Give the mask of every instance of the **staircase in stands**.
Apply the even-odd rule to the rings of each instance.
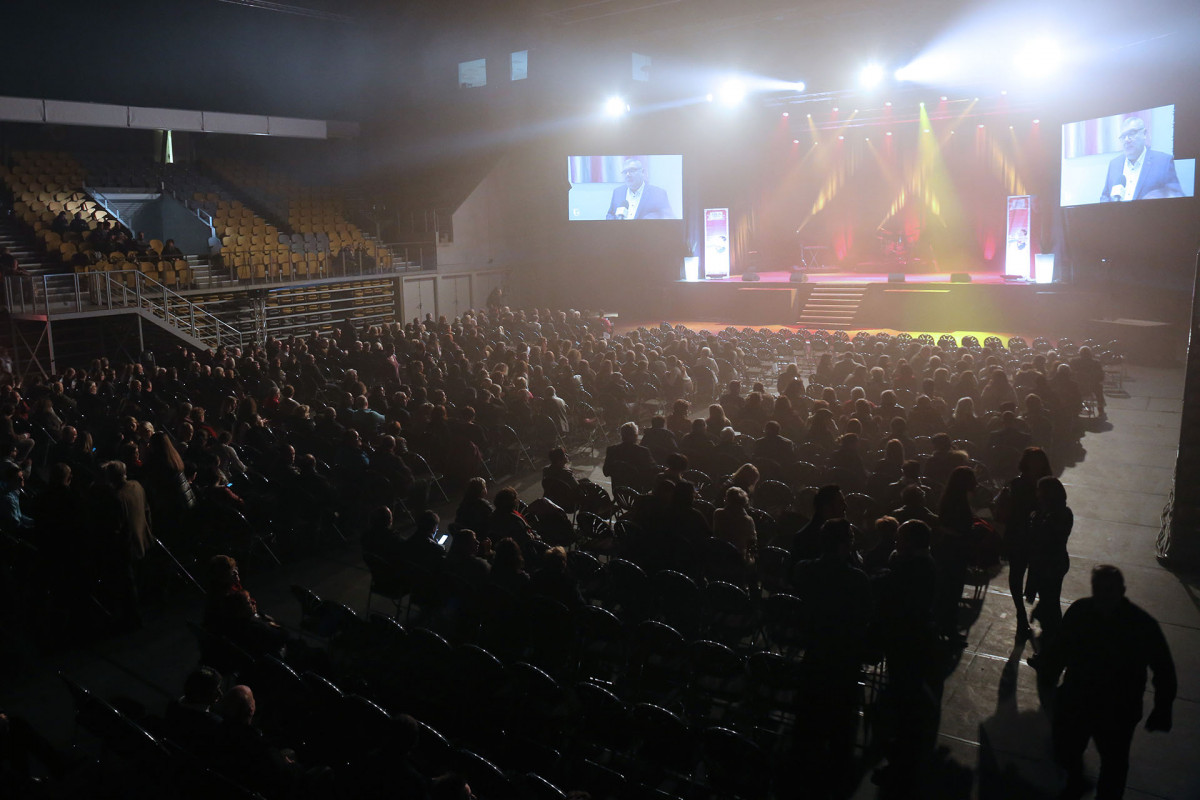
[[[843,330],[853,327],[860,306],[867,290],[866,285],[841,283],[823,283],[814,286],[801,312],[797,325],[811,329],[824,329]]]

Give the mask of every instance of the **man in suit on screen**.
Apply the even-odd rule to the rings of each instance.
[[[666,191],[662,188],[646,183],[644,167],[640,160],[626,158],[621,171],[625,184],[614,189],[606,219],[610,220],[655,219],[668,219],[675,218]]]
[[[1119,138],[1123,153],[1110,162],[1105,185],[1101,197],[1102,202],[1116,202],[1167,197],[1182,197],[1183,193],[1174,165],[1174,160],[1171,154],[1149,149],[1145,122],[1140,117],[1132,116],[1123,121]]]

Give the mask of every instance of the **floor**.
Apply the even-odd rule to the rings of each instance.
[[[1129,597],[1159,619],[1174,654],[1180,682],[1171,734],[1137,732],[1126,798],[1200,798],[1200,592],[1200,574],[1180,576],[1160,567],[1154,555],[1160,515],[1170,487],[1179,432],[1183,370],[1131,368],[1126,398],[1109,398],[1109,429],[1085,435],[1086,457],[1063,473],[1076,521],[1070,544],[1072,566],[1062,590],[1066,602],[1087,594],[1089,568],[1100,562],[1116,563],[1125,573]],[[1059,776],[1049,758],[1049,723],[1040,707],[1033,671],[1023,662],[1029,651],[1014,650],[1015,630],[1012,604],[1003,574],[987,586],[965,650],[944,688],[938,753],[929,798],[1047,798],[1057,797]],[[87,648],[49,656],[22,651],[0,659],[0,708],[29,717],[53,742],[68,743],[73,735],[69,697],[55,673],[61,670],[105,697],[124,696],[157,710],[179,693],[185,676],[199,654],[183,620],[200,620],[201,600],[184,595],[150,612],[145,630]],[[242,575],[264,609],[294,626],[299,614],[288,585],[299,584],[363,610],[369,577],[354,546],[323,558],[302,560],[267,572],[248,565]],[[602,480],[596,459],[579,458],[573,466]],[[524,497],[537,496],[536,482],[531,477],[517,484]],[[876,798],[877,789],[864,779],[854,798]],[[1093,749],[1087,757],[1088,772],[1094,780],[1097,759]]]

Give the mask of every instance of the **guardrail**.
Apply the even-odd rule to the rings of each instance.
[[[211,238],[216,236],[216,231],[213,217],[207,212],[200,208],[194,206],[191,199],[183,197],[172,187],[168,186],[166,180],[160,181],[160,189],[162,193],[167,194],[196,215],[201,222],[208,226]]]
[[[130,270],[32,276],[12,276],[5,278],[6,304],[9,312],[15,314],[44,314],[48,320],[68,314],[127,309],[149,313],[174,328],[214,349],[222,345],[240,347],[244,341],[240,331],[142,272]]]

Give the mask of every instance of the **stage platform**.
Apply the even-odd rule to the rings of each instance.
[[[1003,275],[994,272],[960,273],[910,273],[858,272],[814,270],[803,273],[807,283],[867,284],[874,283],[888,283],[891,275],[902,274],[904,283],[922,284],[933,283],[951,283],[954,275],[968,275],[971,283],[998,285],[1015,283],[1023,285],[1024,281],[1006,281]],[[779,283],[790,284],[791,270],[759,272],[760,279],[757,283],[764,284]],[[749,285],[756,282],[743,282],[740,274],[725,278],[706,279],[689,283],[714,284],[732,283]]]
[[[816,271],[806,274],[805,282],[790,282],[790,270],[759,272],[760,281],[745,282],[740,275],[725,279],[674,282],[666,287],[664,304],[665,318],[701,320],[743,325],[781,325],[811,329],[844,329],[1043,331],[1050,327],[1059,335],[1084,333],[1088,320],[1110,316],[1111,296],[1062,284],[1041,284],[1007,280],[997,272],[911,274]]]

